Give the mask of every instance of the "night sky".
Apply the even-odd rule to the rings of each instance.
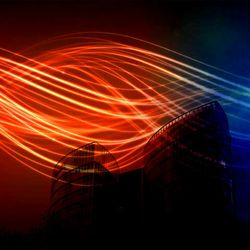
[[[132,36],[153,42],[179,52],[208,64],[225,70],[235,74],[250,78],[250,34],[249,30],[250,16],[250,9],[246,2],[240,1],[231,2],[225,1],[107,1],[61,1],[12,1],[0,2],[0,47],[21,53],[35,44],[55,36],[76,32],[96,31],[113,32]],[[21,165],[0,150],[0,226],[12,229],[26,230],[37,225],[45,214],[48,207],[51,181],[35,173]],[[250,162],[248,155],[250,142],[242,138],[233,140],[235,147],[234,165],[238,167],[247,167]],[[250,130],[233,120],[229,120],[231,129],[248,135]],[[244,117],[248,117],[246,110],[236,110],[237,113],[241,113]],[[243,78],[239,83],[248,86]]]

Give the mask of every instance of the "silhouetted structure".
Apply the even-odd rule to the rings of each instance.
[[[97,143],[90,143],[75,150],[64,156],[58,163],[55,168],[53,175],[55,179],[52,183],[51,193],[50,220],[51,226],[60,234],[65,236],[69,239],[73,239],[78,236],[84,241],[85,247],[92,240],[94,235],[99,231],[105,230],[105,224],[110,223],[111,217],[115,214],[117,194],[114,187],[117,181],[116,177],[107,170],[107,168],[117,168],[117,164],[113,156],[102,146]],[[66,244],[66,238],[63,243]]]
[[[142,247],[143,240],[144,236],[143,234],[144,214],[144,185],[143,181],[144,177],[143,168],[130,171],[120,174],[117,189],[119,193],[118,204],[118,208],[119,208],[116,219],[118,223],[117,228],[119,233],[114,240],[120,242],[116,249],[129,249],[132,245],[135,249],[138,245],[138,248]]]
[[[165,125],[151,137],[145,147],[145,181],[147,190],[146,201],[147,214],[149,225],[153,228],[160,228],[167,226],[165,233],[168,233],[170,239],[184,237],[187,242],[192,240],[194,245],[193,235],[209,242],[223,239],[223,234],[227,237],[226,233],[232,201],[232,183],[229,172],[231,152],[230,137],[227,118],[222,108],[218,102],[212,102],[194,109],[176,118]],[[162,236],[161,232],[157,231],[153,231],[160,237]],[[192,225],[192,229],[190,232],[190,225]]]
[[[195,248],[195,241],[194,236],[214,244],[216,240],[222,242],[230,233],[228,229],[232,199],[231,180],[229,171],[231,158],[231,144],[227,118],[222,108],[218,102],[212,102],[194,109],[176,118],[165,125],[151,137],[144,149],[145,164],[144,168],[122,173],[113,174],[108,169],[118,169],[115,159],[105,148],[96,143],[88,144],[73,151],[61,159],[55,168],[51,194],[52,200],[50,210],[54,231],[62,227],[62,235],[66,235],[73,239],[77,238],[86,240],[84,246],[91,248],[107,247],[115,249],[125,249],[129,247],[144,247],[151,243],[154,248],[159,248],[164,244],[175,244],[178,249],[178,242],[185,238],[186,244]],[[112,239],[112,247],[107,243]]]

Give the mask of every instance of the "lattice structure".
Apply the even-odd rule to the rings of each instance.
[[[87,228],[92,226],[95,220],[100,217],[105,213],[109,213],[111,203],[115,200],[115,194],[110,190],[112,186],[116,184],[116,177],[107,169],[118,169],[118,166],[114,158],[104,147],[97,143],[93,142],[77,149],[64,156],[57,164],[53,173],[55,179],[52,183],[51,194],[51,199],[50,214],[55,215],[62,221],[66,222],[74,227],[78,226]]]
[[[196,108],[180,116],[166,124],[155,133],[148,142],[145,147],[145,165],[144,170],[150,194],[148,200],[149,209],[151,214],[158,214],[160,218],[161,216],[175,213],[177,219],[186,213],[192,214],[197,219],[199,214],[206,214],[203,218],[213,219],[223,213],[232,202],[232,182],[230,178],[231,144],[231,140],[229,132],[227,117],[219,103],[215,101]],[[159,204],[158,208],[155,204]]]

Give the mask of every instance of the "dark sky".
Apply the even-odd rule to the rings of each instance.
[[[107,1],[35,1],[21,1],[14,1],[0,2],[0,46],[14,51],[21,51],[37,43],[55,36],[68,33],[90,31],[100,31],[121,33],[144,39],[170,48],[213,65],[241,75],[249,76],[250,56],[250,36],[249,32],[250,10],[246,2],[238,1],[234,2],[222,1]],[[8,228],[24,230],[36,225],[41,219],[48,207],[50,185],[50,181],[45,178],[18,164],[0,150],[0,225]]]

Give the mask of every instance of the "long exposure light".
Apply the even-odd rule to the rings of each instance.
[[[133,38],[113,34],[99,33],[91,34],[75,34],[57,38],[30,51],[34,56],[27,56],[2,49],[0,53],[0,124],[1,148],[22,164],[47,177],[51,177],[51,170],[59,159],[70,150],[87,143],[97,141],[104,146],[115,156],[121,169],[140,167],[141,150],[146,142],[155,131],[167,121],[184,112],[215,97],[226,103],[236,103],[246,109],[250,108],[248,100],[238,98],[243,93],[246,98],[250,96],[250,88],[242,86],[220,76],[209,72],[216,69],[200,63],[200,69],[193,66],[197,61],[156,45]],[[235,132],[238,136],[243,134]]]

